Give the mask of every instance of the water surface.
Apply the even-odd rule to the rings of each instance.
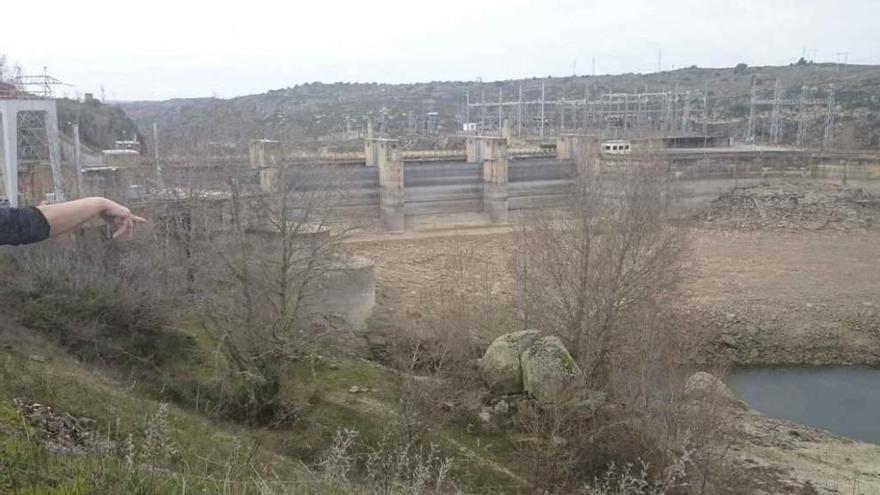
[[[729,373],[726,381],[741,399],[748,403],[749,407],[768,415],[823,429],[852,438],[880,444],[880,369],[856,367],[787,367],[735,370]]]

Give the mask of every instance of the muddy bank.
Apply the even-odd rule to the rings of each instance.
[[[872,302],[863,302],[846,307],[836,306],[832,308],[809,303],[783,308],[758,308],[730,305],[726,311],[698,311],[697,323],[710,337],[710,344],[704,357],[698,359],[704,363],[721,359],[731,364],[741,366],[806,365],[857,365],[880,366],[880,309]]]
[[[856,441],[835,435],[828,432],[784,420],[771,418],[752,410],[746,411],[731,411],[731,418],[739,433],[730,446],[730,459],[754,475],[756,479],[764,479],[766,488],[763,493],[822,494],[867,494],[880,493],[880,445]]]

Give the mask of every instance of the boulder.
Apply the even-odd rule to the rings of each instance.
[[[729,405],[733,405],[744,408],[745,404],[737,398],[733,392],[722,380],[707,372],[697,372],[690,376],[685,383],[685,396],[691,399],[706,399]]]
[[[523,392],[523,376],[521,367],[520,356],[539,336],[539,332],[535,330],[525,330],[502,335],[494,340],[478,363],[480,374],[491,391],[497,394],[514,394]]]
[[[580,393],[578,397],[574,401],[574,405],[575,411],[592,416],[596,414],[607,402],[607,396],[604,392],[587,390]]]
[[[581,371],[559,338],[554,336],[547,336],[536,339],[523,353],[521,359],[523,378],[523,389],[541,402],[555,402],[563,397],[564,392],[571,390],[577,385]]]

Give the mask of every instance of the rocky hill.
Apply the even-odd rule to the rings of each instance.
[[[627,74],[611,76],[553,77],[487,82],[432,82],[412,84],[340,83],[331,84],[311,83],[231,99],[201,98],[124,103],[122,107],[143,132],[155,121],[161,126],[160,138],[170,151],[184,150],[194,145],[215,142],[243,144],[249,139],[259,137],[317,145],[353,146],[368,117],[390,137],[405,134],[411,115],[438,112],[437,136],[458,131],[466,90],[476,99],[484,90],[487,101],[495,101],[500,87],[508,99],[514,98],[521,84],[528,97],[537,98],[541,84],[546,83],[546,98],[582,98],[586,90],[596,93],[670,90],[701,91],[707,86],[711,120],[732,122],[734,133],[743,134],[748,116],[750,88],[755,77],[762,95],[772,96],[776,77],[781,78],[787,98],[798,98],[802,85],[814,88],[822,95],[830,83],[836,87],[838,144],[848,148],[877,148],[880,140],[880,66],[839,66],[832,64],[801,64],[779,67],[748,67],[742,64],[734,68],[691,68],[647,74]],[[797,124],[796,106],[783,109],[784,143],[794,143]],[[810,118],[810,139],[819,142],[824,124],[824,108],[819,108]],[[770,113],[770,107],[760,107],[763,128]]]

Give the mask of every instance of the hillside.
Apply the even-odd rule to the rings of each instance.
[[[369,117],[391,137],[405,134],[411,115],[438,112],[437,136],[458,131],[467,90],[475,101],[483,91],[487,101],[495,101],[500,87],[507,99],[514,99],[521,84],[527,98],[537,98],[542,82],[546,87],[546,99],[583,98],[584,92],[624,92],[670,90],[701,91],[707,86],[711,121],[735,121],[735,133],[741,134],[746,127],[751,80],[756,77],[762,97],[772,95],[776,77],[782,78],[786,98],[798,98],[802,86],[817,88],[822,95],[830,83],[836,87],[838,144],[842,148],[876,148],[880,142],[880,66],[848,66],[844,69],[832,64],[804,64],[780,67],[691,68],[647,74],[627,74],[611,76],[550,77],[490,82],[433,82],[414,84],[338,83],[333,84],[313,83],[230,99],[202,98],[124,103],[122,107],[143,133],[154,121],[160,125],[160,138],[170,151],[184,151],[194,145],[215,141],[243,144],[252,138],[266,138],[342,147],[355,145],[354,140]],[[795,107],[783,110],[784,143],[793,143],[797,124]],[[811,139],[816,140],[824,124],[824,109],[817,109],[810,123]],[[760,107],[760,118],[766,120],[771,107]]]
[[[58,118],[61,131],[68,135],[72,132],[71,125],[78,122],[80,126],[81,144],[97,150],[113,148],[115,140],[127,140],[135,138],[143,142],[137,126],[119,106],[105,104],[97,100],[79,101],[66,98],[57,99]]]

